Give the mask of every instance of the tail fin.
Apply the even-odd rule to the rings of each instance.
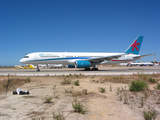
[[[143,36],[138,36],[134,41],[125,52],[126,53],[139,54],[139,53],[141,46],[143,38]]]

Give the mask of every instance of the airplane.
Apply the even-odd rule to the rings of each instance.
[[[35,66],[31,64],[29,64],[28,67],[30,69],[36,69],[37,66]]]
[[[23,69],[23,66],[21,65],[15,65],[14,67],[17,69]]]
[[[130,63],[120,63],[119,66],[153,66],[154,64],[150,62],[134,62],[136,63],[132,62],[128,62]]]
[[[143,57],[153,55],[153,54],[142,55],[138,55],[140,50],[143,39],[143,36],[138,36],[134,41],[128,48],[124,53],[102,53],[84,52],[37,52],[28,54],[24,56],[25,57],[20,60],[20,63],[25,64],[32,64],[37,65],[37,71],[40,71],[38,64],[59,64],[68,65],[69,68],[83,68],[86,70],[98,70],[98,68],[96,68],[96,65],[101,64],[115,64],[129,62],[137,60],[143,58]],[[92,68],[92,69],[90,68],[91,66]]]
[[[18,65],[13,66],[17,69],[36,69],[37,66],[35,66],[31,64],[25,66],[19,65]]]
[[[136,63],[130,62],[129,61],[128,66],[153,66],[154,64],[150,62],[144,62]]]

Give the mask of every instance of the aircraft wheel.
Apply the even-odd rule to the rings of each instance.
[[[89,68],[85,68],[86,71],[89,71],[91,69]]]
[[[97,71],[99,69],[97,68],[92,68],[93,71]]]
[[[92,68],[92,71],[95,71],[96,69],[97,68]]]

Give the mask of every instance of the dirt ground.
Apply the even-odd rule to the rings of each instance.
[[[29,77],[30,81],[25,81],[26,77],[11,76],[10,79],[19,79],[19,81],[23,80],[22,84],[17,84],[21,82],[13,82],[14,88],[19,88],[23,91],[28,91],[31,93],[28,95],[13,95],[13,88],[10,84],[7,94],[5,96],[6,88],[3,82],[7,83],[7,76],[0,76],[0,81],[4,88],[1,92],[0,97],[0,120],[30,120],[28,119],[35,120],[54,120],[53,113],[57,114],[60,112],[63,116],[67,116],[66,120],[144,120],[142,115],[142,111],[153,108],[160,113],[160,104],[155,102],[159,102],[160,95],[159,90],[154,90],[155,83],[150,84],[150,91],[146,94],[150,94],[149,103],[146,99],[144,102],[144,105],[140,108],[141,102],[136,96],[142,96],[144,93],[135,94],[135,97],[129,90],[128,83],[120,80],[125,78],[128,82],[130,80],[134,77],[129,75],[126,79],[123,75],[123,77],[113,77],[112,75],[113,82],[107,80],[108,76],[77,76],[55,76],[33,77]],[[76,99],[80,102],[86,107],[88,108],[87,113],[83,114],[75,112],[72,106],[74,99]],[[41,99],[47,96],[53,97],[50,103],[46,103]],[[64,85],[60,84],[65,80],[63,79],[67,79],[71,80],[71,84]],[[76,80],[79,80],[80,86],[73,85]],[[124,96],[128,96],[128,102],[128,103],[124,103]],[[101,93],[98,88],[105,88],[105,93]],[[87,96],[82,91],[87,88]],[[160,120],[160,116],[159,114],[155,120]],[[131,102],[133,103],[129,102],[134,96],[135,100]],[[119,94],[123,94],[121,100]],[[119,83],[114,82],[118,79]],[[118,88],[122,89],[118,92]],[[67,90],[73,92],[68,93]],[[150,100],[154,97],[154,101]],[[156,78],[158,81],[159,77]]]

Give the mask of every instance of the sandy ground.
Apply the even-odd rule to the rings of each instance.
[[[138,106],[132,107],[129,105],[125,104],[121,101],[118,100],[117,93],[117,87],[123,87],[128,89],[128,84],[116,83],[106,82],[102,83],[98,82],[99,83],[93,82],[93,79],[96,80],[102,79],[98,76],[93,78],[89,76],[84,76],[80,78],[68,78],[72,80],[72,85],[62,85],[61,83],[64,79],[64,77],[56,77],[31,77],[31,82],[25,84],[19,87],[23,91],[27,90],[31,93],[28,95],[13,95],[11,90],[8,91],[7,96],[4,93],[0,95],[0,120],[17,120],[42,119],[49,120],[53,120],[53,112],[57,114],[59,112],[63,113],[64,116],[68,116],[65,120],[143,120],[142,112],[145,108],[139,108]],[[87,110],[86,114],[75,113],[72,104],[74,98],[72,94],[65,92],[65,89],[74,91],[74,93],[77,93],[77,100],[83,103],[88,107],[88,112]],[[52,97],[51,103],[46,103],[41,99],[47,95]],[[98,87],[102,87],[106,89],[106,93],[100,93]],[[80,80],[80,86],[76,86],[73,84],[75,80]],[[82,93],[83,88],[88,90],[88,94],[86,95]],[[155,120],[160,120],[159,114]],[[4,79],[8,79],[5,77],[0,77],[0,79]],[[112,91],[110,91],[110,86],[112,86]],[[53,88],[56,84],[56,86],[53,90]]]

